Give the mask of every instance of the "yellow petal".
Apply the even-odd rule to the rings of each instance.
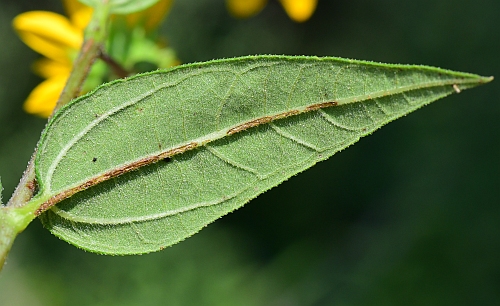
[[[247,18],[255,15],[261,11],[267,3],[267,0],[226,0],[226,5],[228,10],[234,17],[241,18]]]
[[[61,15],[55,13],[42,11],[31,11],[16,16],[13,21],[13,25],[21,38],[26,44],[34,50],[50,58],[60,61],[62,57],[67,56],[68,49],[78,50],[83,41],[83,33],[71,24],[68,19]]]
[[[63,0],[64,7],[71,22],[75,27],[83,31],[86,27],[90,21],[92,14],[93,10],[91,7],[87,6],[76,0]]]
[[[38,85],[30,94],[24,104],[24,110],[28,113],[43,117],[49,117],[53,110],[62,91],[69,76],[70,75],[60,75],[48,79]]]
[[[63,5],[68,16],[72,16],[76,12],[82,9],[87,8],[89,7],[85,5],[77,0],[63,0]]]
[[[83,32],[89,23],[91,19],[93,11],[94,10],[90,7],[85,6],[81,9],[76,11],[70,15],[70,20],[74,27],[78,29],[83,33]]]
[[[174,0],[160,0],[154,5],[142,11],[130,14],[126,16],[127,20],[127,24],[132,27],[142,22],[147,31],[150,31],[158,27],[158,26],[168,13]]]
[[[42,77],[47,79],[59,75],[69,75],[72,69],[72,65],[63,63],[46,58],[42,58],[34,62],[32,68],[36,74]]]
[[[58,61],[62,63],[71,63],[68,56],[68,52],[63,48],[59,47],[52,43],[48,42],[44,39],[40,38],[39,36],[28,33],[22,33],[24,34],[19,33],[21,38],[26,44],[39,53],[53,60]]]
[[[303,22],[307,20],[311,17],[315,10],[317,5],[317,0],[280,0],[280,1],[286,12],[293,21],[299,22]]]

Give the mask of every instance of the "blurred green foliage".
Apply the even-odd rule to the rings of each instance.
[[[18,237],[0,279],[0,300],[2,305],[283,305],[500,305],[500,124],[500,86],[497,82],[437,102],[389,125],[344,151],[268,192],[184,242],[160,252],[143,256],[109,257],[86,253],[54,237],[36,221]],[[398,63],[425,64],[486,75],[500,76],[500,18],[500,2],[496,0],[473,1],[469,0],[359,1],[321,1],[311,20],[303,24],[296,24],[289,20],[277,2],[272,1],[257,17],[247,20],[235,20],[226,13],[223,0],[183,0],[176,2],[162,30],[182,61],[187,62],[250,54],[289,54],[326,55]],[[25,115],[20,107],[28,93],[39,81],[30,71],[30,64],[37,56],[19,41],[11,29],[11,18],[23,11],[39,9],[62,11],[61,3],[55,0],[35,1],[0,1],[0,128],[0,172],[5,190],[4,199],[13,191],[44,125],[44,120]]]

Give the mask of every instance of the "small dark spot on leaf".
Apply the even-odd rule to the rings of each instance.
[[[158,148],[161,149],[162,149],[162,147],[161,143],[158,143]]]
[[[170,162],[171,160],[171,158],[169,157],[165,158],[162,160],[162,161],[166,163]]]
[[[97,160],[97,158],[95,156],[92,160],[92,162],[96,162]]]

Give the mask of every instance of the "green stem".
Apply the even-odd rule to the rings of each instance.
[[[12,196],[6,206],[11,207],[21,207],[30,200],[33,196],[36,189],[36,184],[34,166],[34,159],[36,151],[35,150],[22,177]]]
[[[31,201],[36,191],[35,167],[34,163],[36,148],[27,167],[7,206],[0,205],[0,271],[5,261],[8,253],[16,236],[25,229],[28,224],[36,217],[35,212],[38,208],[35,202]],[[100,52],[105,44],[108,30],[109,10],[109,4],[107,0],[103,0],[98,7],[95,8],[93,16],[85,32],[85,39],[64,89],[51,116],[58,110],[80,94],[81,89],[95,60],[100,56]]]
[[[11,248],[14,240],[18,233],[10,220],[10,219],[6,210],[9,208],[4,207],[0,207],[0,267],[3,267],[7,257],[7,255]]]
[[[16,236],[25,229],[30,222],[35,218],[35,214],[33,212],[33,207],[30,207],[30,205],[27,205],[23,207],[9,207],[1,206],[0,209],[0,270],[1,270],[6,260],[8,254],[11,248]]]
[[[85,39],[78,56],[74,63],[72,72],[60,97],[52,114],[76,97],[80,95],[82,87],[94,62],[100,55],[107,38],[109,13],[109,6],[105,0],[101,5],[102,6],[95,8],[93,17],[85,31]]]

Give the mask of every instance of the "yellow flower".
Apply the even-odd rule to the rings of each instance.
[[[311,17],[315,10],[317,5],[317,0],[279,0],[289,17],[296,22],[305,22]],[[231,14],[238,18],[247,18],[257,14],[262,10],[267,3],[267,0],[226,0],[226,4],[228,9]]]
[[[47,118],[52,112],[71,72],[73,63],[83,42],[84,30],[90,20],[92,13],[92,8],[86,6],[75,0],[62,0],[69,18],[52,12],[42,11],[33,11],[20,14],[13,21],[13,26],[24,43],[45,57],[35,62],[33,66],[34,72],[46,79],[31,92],[24,104],[25,112]],[[170,7],[172,0],[161,0],[148,10],[131,15],[131,24],[142,23],[149,29],[157,26]],[[91,89],[84,86],[83,90],[87,91]],[[95,80],[88,83],[95,86]]]
[[[20,14],[13,21],[13,25],[22,40],[31,48],[46,57],[35,62],[33,66],[34,72],[46,79],[31,92],[24,104],[25,112],[47,118],[52,112],[70,74],[73,62],[83,41],[83,32],[91,17],[92,9],[81,4],[74,0],[66,0],[65,5],[70,17],[69,19],[56,13],[44,11],[33,11]]]

